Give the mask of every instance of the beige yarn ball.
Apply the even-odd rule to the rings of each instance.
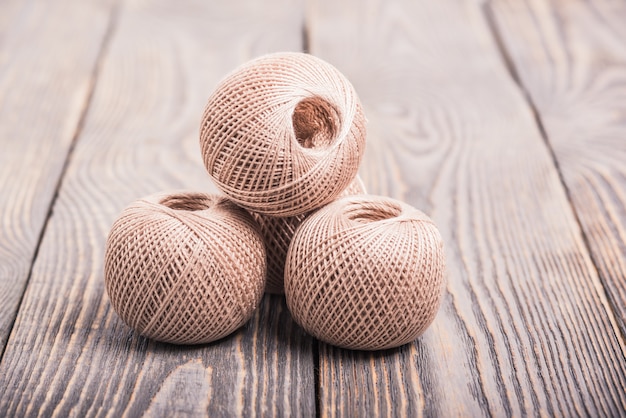
[[[206,169],[221,190],[239,205],[251,211],[276,216],[294,216],[306,213],[336,199],[355,177],[364,152],[365,142],[365,118],[355,90],[346,78],[333,66],[318,58],[307,54],[290,52],[266,55],[244,64],[224,79],[209,99],[203,116],[200,137],[201,150]]]
[[[112,306],[124,322],[144,336],[160,341],[178,344],[197,344],[211,342],[232,333],[249,319],[260,302],[265,284],[266,260],[264,245],[256,224],[248,213],[223,197],[200,193],[182,192],[173,194],[158,194],[137,201],[125,209],[113,225],[107,241],[105,260],[105,284]]]
[[[311,215],[296,231],[289,250],[285,270],[285,292],[288,306],[296,322],[316,338],[331,344],[349,349],[374,350],[393,348],[412,341],[424,332],[436,315],[442,295],[444,280],[444,256],[441,236],[433,223],[426,215],[406,204],[390,198],[363,195],[339,199]]]
[[[285,261],[291,240],[297,228],[310,213],[289,217],[280,218],[252,212],[250,213],[260,226],[260,230],[266,246],[267,254],[267,272],[266,287],[265,292],[273,294],[284,294],[284,273]],[[365,187],[361,179],[357,176],[353,182],[342,192],[341,196],[357,195],[366,193]]]

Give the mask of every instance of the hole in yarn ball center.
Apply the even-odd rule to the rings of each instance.
[[[292,117],[292,121],[294,130],[297,140],[302,147],[307,148],[319,149],[327,147],[332,144],[339,130],[340,124],[340,116],[338,111],[331,103],[320,97],[310,97],[302,100],[295,107]]]
[[[173,210],[188,211],[199,211],[208,209],[212,207],[214,203],[214,201],[203,194],[189,193],[184,194],[175,194],[169,195],[160,201],[161,204]]]
[[[362,203],[351,205],[345,209],[345,213],[348,219],[360,223],[370,223],[394,218],[398,216],[402,213],[402,208],[397,204],[390,202],[384,203]]]

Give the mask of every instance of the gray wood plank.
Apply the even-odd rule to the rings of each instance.
[[[333,63],[353,81],[363,101],[369,122],[368,148],[362,173],[369,192],[392,195],[428,212],[442,230],[448,263],[448,285],[442,308],[431,328],[416,343],[397,350],[379,353],[360,353],[319,345],[321,416],[409,415],[480,416],[566,415],[617,416],[626,410],[626,347],[553,161],[525,99],[504,65],[480,4],[472,1],[349,1],[341,3],[319,0],[311,2],[307,21],[310,51]]]
[[[92,87],[90,83],[109,23],[112,9],[111,1],[82,2],[75,0],[62,0],[57,2],[8,0],[0,3],[0,354],[2,352],[14,321],[40,237],[66,159],[76,133]]]
[[[246,0],[216,3],[189,0],[178,2],[129,0],[123,4],[110,45],[107,49],[85,125],[72,157],[47,229],[0,370],[0,387],[5,391],[0,399],[0,416],[101,416],[262,415],[307,415],[315,412],[312,340],[293,324],[281,297],[266,297],[259,311],[247,325],[233,335],[212,344],[196,347],[179,347],[156,343],[137,336],[114,314],[104,290],[103,271],[104,242],[112,222],[124,206],[143,195],[165,189],[180,188],[215,191],[201,163],[198,132],[204,104],[219,78],[243,61],[271,50],[298,50],[301,45],[302,6],[281,0],[261,3]]]
[[[516,76],[528,93],[543,125],[576,213],[586,237],[594,261],[621,326],[622,334],[626,334],[626,4],[622,2],[589,1],[570,1],[516,2],[498,1],[490,3],[495,28],[501,37]]]

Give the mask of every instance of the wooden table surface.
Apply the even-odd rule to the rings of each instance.
[[[603,0],[444,0],[180,1],[154,0],[2,0],[0,8],[0,416],[329,416],[625,416],[626,408],[626,2]],[[264,53],[278,50],[307,51],[335,64],[354,83],[369,118],[367,152],[360,172],[370,193],[400,198],[430,214],[440,228],[446,246],[447,288],[436,322],[414,343],[392,351],[369,353],[334,348],[313,339],[292,321],[282,297],[267,295],[251,321],[230,337],[205,346],[181,347],[153,342],[137,335],[118,319],[103,288],[104,242],[110,226],[123,207],[141,196],[169,188],[215,191],[201,162],[197,136],[204,103],[220,78],[242,62]]]

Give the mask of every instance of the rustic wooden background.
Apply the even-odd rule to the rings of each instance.
[[[439,0],[183,1],[152,0],[2,0],[0,8],[0,416],[233,416],[489,416],[626,416],[626,2],[606,0]],[[216,343],[198,347],[179,347],[152,342],[136,335],[117,318],[104,291],[102,267],[105,237],[118,212],[135,198],[165,189],[215,190],[201,164],[198,141],[199,122],[204,103],[220,78],[239,64],[263,53],[281,50],[308,51],[338,66],[354,83],[369,118],[368,148],[361,173],[370,192],[402,199],[432,215],[447,244],[448,284],[441,311],[430,329],[412,345],[380,353],[344,351],[315,341],[292,322],[282,297],[266,297],[256,316],[239,332]]]

